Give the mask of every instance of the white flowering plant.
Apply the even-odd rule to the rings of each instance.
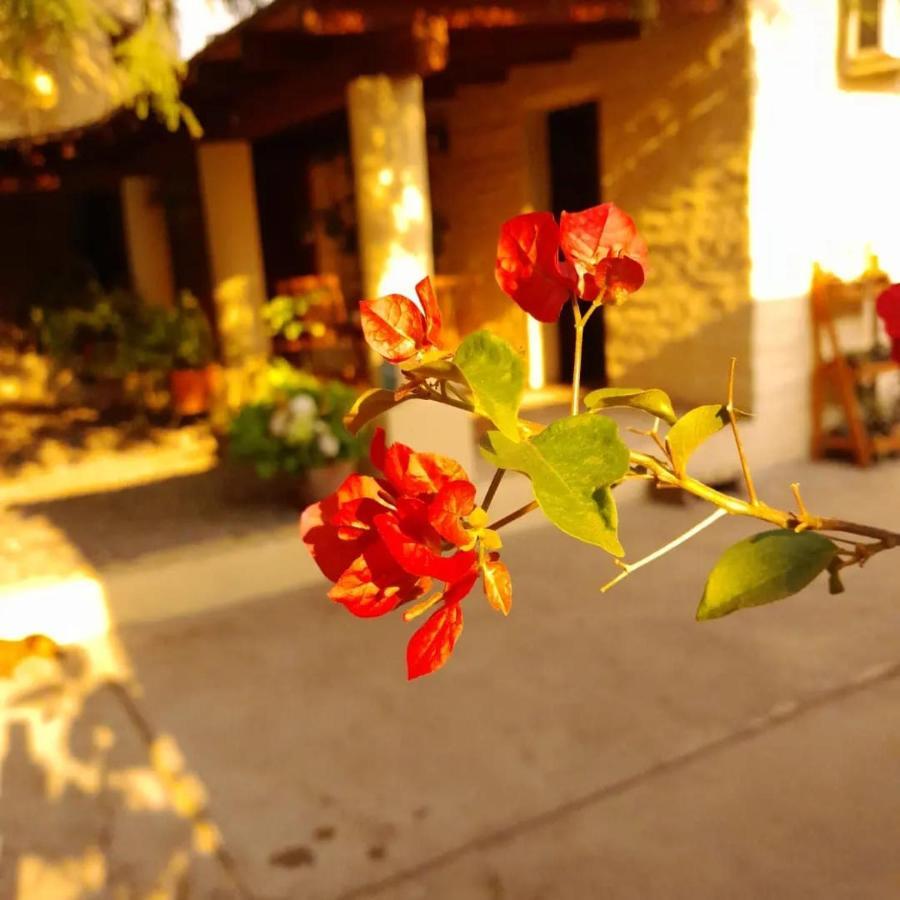
[[[357,395],[351,388],[338,381],[319,379],[308,373],[295,369],[283,360],[274,360],[267,371],[260,394],[254,401],[241,407],[232,418],[228,430],[228,450],[230,458],[253,465],[261,478],[270,478],[280,473],[299,474],[309,470],[328,466],[340,461],[356,461],[364,451],[365,439],[349,433],[342,420],[354,403]]]

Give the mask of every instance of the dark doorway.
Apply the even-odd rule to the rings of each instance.
[[[117,191],[99,189],[76,195],[74,203],[73,243],[75,254],[87,262],[100,285],[107,290],[126,287],[129,282],[127,253],[124,244],[124,235],[120,197]]]
[[[549,112],[547,118],[548,152],[552,209],[557,216],[563,211],[579,211],[600,203],[600,149],[599,136],[600,110],[598,102],[592,102]],[[599,387],[606,383],[606,372],[603,309],[592,315],[585,329],[582,369],[582,384]],[[563,310],[559,324],[559,357],[560,369],[558,376],[560,383],[571,383],[574,358],[574,325],[572,307],[568,304]]]
[[[347,252],[355,252],[355,231],[346,227],[347,218],[355,216],[354,197],[346,197],[343,207],[313,211],[309,175],[312,162],[349,156],[349,135],[346,114],[342,111],[296,128],[282,132],[254,144],[254,166],[262,245],[267,284],[270,296],[276,294],[279,281],[301,275],[317,273],[318,264],[315,241],[312,235],[315,216],[321,219],[327,232],[353,245]]]

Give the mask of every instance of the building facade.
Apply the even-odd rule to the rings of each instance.
[[[278,278],[313,271],[339,273],[348,299],[392,289],[408,293],[423,274],[445,276],[450,317],[460,333],[488,326],[528,354],[531,387],[566,381],[570,348],[560,327],[531,323],[495,286],[492,273],[499,223],[524,210],[571,208],[611,199],[632,214],[651,249],[647,284],[631,302],[606,311],[588,370],[615,385],[666,387],[681,407],[721,399],[731,357],[739,358],[738,404],[755,412],[747,437],[764,460],[807,452],[809,339],[807,295],[814,263],[848,277],[860,273],[874,252],[887,272],[900,276],[898,148],[900,120],[896,0],[747,0],[743,2],[578,3],[436,4],[373,4],[378,13],[313,2],[301,16],[292,4],[277,1],[212,42],[193,59],[186,95],[208,128],[202,142],[181,142],[167,154],[122,154],[116,163],[126,254],[135,287],[148,298],[167,303],[187,270],[216,312],[226,362],[265,348],[258,310]],[[175,170],[188,182],[203,260],[184,261],[183,238],[158,203]]]

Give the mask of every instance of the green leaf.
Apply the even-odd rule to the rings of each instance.
[[[367,391],[360,396],[344,418],[344,424],[352,434],[356,434],[367,424],[377,417],[403,402],[406,398],[397,400],[393,391],[379,388],[375,388]]]
[[[658,389],[618,388],[603,388],[589,393],[583,401],[588,409],[602,409],[614,407],[628,407],[643,410],[663,420],[671,425],[675,423],[676,417],[670,398],[664,391]]]
[[[466,338],[459,347],[454,356],[454,363],[464,376],[473,393],[476,413],[485,416],[507,437],[514,441],[519,441],[518,412],[524,388],[524,369],[522,359],[506,341],[486,331],[479,331]]]
[[[615,421],[601,415],[585,413],[557,420],[533,439],[517,442],[496,431],[488,433],[483,454],[497,467],[523,472],[531,479],[536,499],[549,520],[562,531],[582,541],[595,545],[616,556],[624,555],[617,536],[618,519],[616,506],[609,487],[624,476],[629,464],[629,450],[620,439]]]
[[[693,409],[677,420],[667,434],[666,440],[676,473],[683,476],[689,458],[706,440],[718,432],[730,422],[726,406],[716,405],[707,405]]]
[[[818,575],[829,567],[837,552],[834,544],[820,534],[779,529],[765,532],[744,540],[728,549],[717,562],[708,579],[702,600],[697,611],[697,619],[702,621],[727,615],[739,609],[771,603],[795,594],[812,582]]]
[[[418,382],[430,378],[442,381],[447,381],[464,384],[465,380],[455,364],[450,360],[438,357],[439,358],[428,358],[423,362],[413,359],[398,366],[409,379]]]

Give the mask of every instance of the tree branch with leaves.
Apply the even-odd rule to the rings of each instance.
[[[5,0],[0,6],[0,106],[8,118],[18,117],[25,135],[41,129],[41,113],[55,110],[60,100],[60,83],[70,84],[76,92],[92,94],[102,99],[107,109],[123,106],[133,110],[141,119],[153,114],[172,131],[183,123],[194,136],[203,133],[199,123],[180,95],[185,66],[178,53],[173,0],[146,0],[133,4],[118,3],[113,0]]]
[[[512,608],[510,573],[500,559],[502,528],[538,509],[561,531],[610,555],[622,571],[598,590],[606,592],[729,515],[753,518],[773,527],[726,550],[709,575],[696,618],[711,619],[792,596],[825,573],[832,593],[843,591],[842,573],[900,545],[900,533],[812,513],[794,484],[795,509],[772,507],[759,496],[740,432],[740,412],[734,405],[735,366],[732,362],[725,403],[701,406],[678,416],[663,389],[603,388],[581,398],[580,377],[584,323],[602,306],[625,302],[643,286],[647,249],[630,217],[609,202],[579,213],[563,213],[559,225],[549,213],[529,213],[511,219],[501,227],[496,268],[497,284],[527,313],[542,322],[556,322],[565,303],[573,304],[576,339],[571,414],[543,427],[519,415],[525,387],[524,362],[509,344],[486,330],[467,336],[453,353],[441,347],[441,312],[428,278],[416,287],[419,303],[398,294],[360,303],[363,328],[370,347],[399,368],[402,381],[398,390],[373,389],[360,397],[347,422],[356,431],[400,403],[416,399],[448,405],[486,419],[492,427],[482,440],[481,453],[497,470],[480,506],[471,480],[455,461],[396,443],[388,447],[379,429],[371,456],[379,476],[352,475],[333,496],[305,511],[301,523],[302,540],[333,585],[329,597],[359,617],[380,616],[411,603],[402,617],[407,622],[430,610],[430,618],[414,633],[406,651],[410,679],[434,671],[448,660],[464,627],[461,603],[480,578],[488,603],[506,615]],[[628,563],[619,538],[615,487],[632,478],[697,496],[715,509],[704,520],[643,559]],[[714,434],[730,428],[746,490],[746,498],[725,494],[689,474],[691,456]],[[529,478],[535,500],[488,525],[486,511],[500,491],[503,474],[512,469]],[[626,445],[616,422],[603,412],[622,406],[647,414],[651,427],[633,432],[650,442],[648,450]]]

